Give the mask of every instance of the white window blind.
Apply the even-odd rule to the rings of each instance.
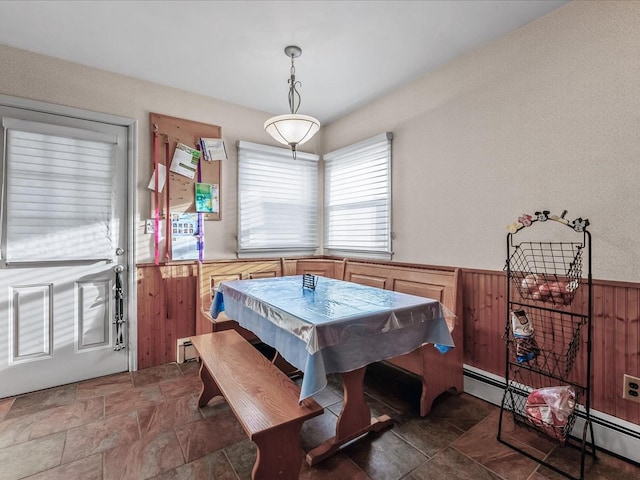
[[[325,193],[324,202],[324,248],[326,253],[337,255],[346,255],[391,259],[391,133],[385,133],[330,153],[324,156],[325,167],[324,174]]]
[[[6,244],[5,260],[9,263],[72,260],[91,260],[108,259],[113,256],[112,235],[112,204],[115,145],[118,139],[113,135],[34,122],[4,118],[6,144],[5,172],[6,178],[6,201],[3,209],[6,220],[5,240]]]
[[[295,161],[290,150],[240,141],[238,147],[238,256],[282,254],[313,254],[318,247],[318,160],[318,156],[298,151]]]

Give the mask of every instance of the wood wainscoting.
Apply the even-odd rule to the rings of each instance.
[[[502,338],[505,328],[506,300],[506,275],[502,272],[463,269],[461,282],[462,286],[462,293],[464,332],[464,363],[503,377],[505,373],[505,364],[506,346]]]
[[[138,370],[177,361],[177,339],[195,335],[197,264],[174,264],[172,265],[137,265],[137,286]]]
[[[640,283],[631,283],[600,280],[594,280],[593,301],[593,381],[592,408],[640,426],[640,404],[622,398],[623,374],[640,377]],[[138,369],[176,361],[176,340],[196,334],[196,320],[201,312],[196,307],[196,296],[203,294],[202,304],[209,302],[210,290],[199,293],[197,263],[165,266],[141,265],[137,267],[138,293]],[[464,364],[504,377],[505,369],[505,346],[503,338],[506,310],[506,282],[504,272],[461,268],[463,330],[464,334]],[[314,258],[276,260],[280,265],[278,272],[284,275],[311,273],[343,278],[345,262],[341,259]],[[583,305],[584,297],[577,294],[574,303],[578,309]],[[584,356],[578,358],[575,368],[584,368]],[[230,267],[235,261],[228,261],[229,268],[237,271],[238,266]],[[244,260],[244,266],[240,270],[247,269],[248,263]]]
[[[622,398],[623,374],[640,377],[640,284],[614,281],[593,280],[592,398],[591,408],[635,424],[640,424],[640,404]],[[462,280],[465,364],[505,377],[505,343],[502,337],[505,329],[506,311],[506,278],[504,272],[463,269]],[[578,369],[586,369],[586,348],[587,336],[585,331],[574,367]],[[579,289],[573,303],[575,309],[585,309],[586,292]]]
[[[622,398],[623,374],[629,374],[640,378],[640,284],[594,281],[593,298],[594,339],[593,344],[593,408],[636,424],[640,424],[640,404]]]

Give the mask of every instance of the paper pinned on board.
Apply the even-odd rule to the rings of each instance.
[[[196,173],[201,154],[201,152],[181,143],[177,143],[171,163],[170,170],[171,171],[189,178],[193,179]]]
[[[198,260],[199,256],[199,248],[200,242],[198,236],[180,236],[172,238],[171,249],[171,258],[173,261],[192,260]]]
[[[209,213],[219,213],[219,188],[218,184],[195,183],[195,196],[196,212]]]
[[[198,218],[196,213],[182,213],[180,214],[172,214],[172,223],[171,259],[175,261],[180,260],[197,260],[199,257],[199,250],[202,244],[199,237]]]
[[[181,213],[179,214],[172,214],[171,222],[172,224],[172,237],[199,235],[198,224],[198,218],[196,213]]]
[[[158,164],[159,177],[158,178],[158,192],[162,192],[164,188],[166,181],[166,166],[163,164]],[[156,173],[154,169],[154,171],[148,184],[147,188],[151,190],[155,190],[156,186],[155,185],[155,177]]]
[[[228,158],[224,141],[220,139],[210,138],[200,138],[200,145],[203,152],[203,156],[206,161],[222,160],[226,160]]]

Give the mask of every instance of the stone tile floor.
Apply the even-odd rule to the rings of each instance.
[[[11,398],[0,399],[0,480],[35,479],[127,480],[158,479],[249,480],[256,451],[224,401],[214,399],[206,408],[198,409],[196,401],[199,392],[198,363],[181,364],[168,364],[131,373],[118,374]],[[414,377],[398,373],[387,365],[375,364],[368,368],[365,385],[373,415],[389,414],[396,420],[393,428],[366,437],[345,447],[335,456],[313,467],[304,464],[299,478],[309,480],[340,479],[375,480],[467,479],[472,480],[553,480],[565,478],[496,441],[500,409],[467,394],[440,396],[428,418],[418,417],[419,382]],[[325,408],[325,414],[305,423],[302,433],[302,448],[307,451],[332,435],[342,399],[339,376],[332,376],[329,387],[315,397]],[[563,468],[576,473],[579,460],[574,449],[557,445],[507,421],[503,431],[511,441]],[[599,451],[597,461],[587,457],[586,476],[587,480],[640,479],[640,467]]]

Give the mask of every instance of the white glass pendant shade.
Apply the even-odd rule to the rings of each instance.
[[[264,125],[264,129],[277,141],[282,144],[287,145],[293,148],[303,144],[312,138],[320,130],[320,122],[313,117],[299,114],[285,114],[269,118]]]

